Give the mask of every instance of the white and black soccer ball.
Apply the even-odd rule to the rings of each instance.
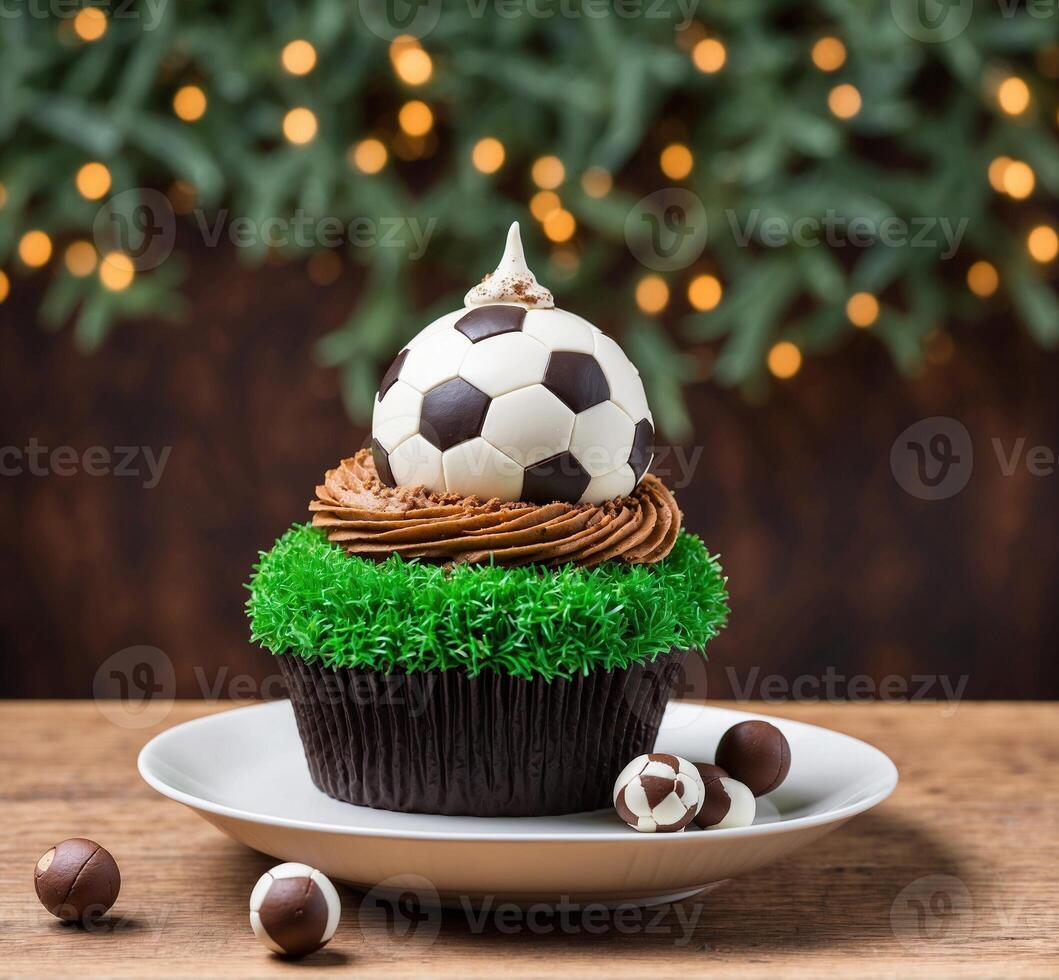
[[[554,308],[528,309],[518,305],[499,303],[458,310],[434,321],[409,342],[386,372],[376,398],[372,424],[372,449],[379,477],[387,485],[422,485],[434,491],[488,499],[600,503],[632,492],[650,466],[655,430],[639,373],[617,343],[580,316]]]
[[[614,782],[613,803],[618,816],[632,828],[645,833],[682,831],[695,817],[701,808],[705,798],[705,787],[695,767],[688,761],[669,753],[650,753],[636,758],[625,767]]]

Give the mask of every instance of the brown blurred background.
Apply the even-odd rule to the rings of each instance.
[[[697,694],[779,696],[801,674],[811,678],[802,695],[818,694],[830,668],[838,696],[866,696],[878,689],[847,680],[862,673],[878,684],[891,674],[928,696],[942,696],[939,676],[971,698],[1053,698],[1059,695],[1059,615],[1056,602],[1059,476],[1004,475],[990,440],[1059,449],[1059,362],[1002,319],[979,328],[953,328],[954,343],[931,352],[932,365],[916,380],[901,379],[876,339],[862,334],[833,355],[811,359],[798,376],[757,405],[705,381],[691,389],[690,402],[702,455],[692,483],[678,492],[689,525],[720,555],[731,582],[731,625],[711,647],[709,672],[692,674]],[[141,643],[162,649],[175,664],[179,695],[201,696],[195,665],[212,678],[221,666],[260,678],[271,671],[268,655],[250,645],[243,607],[250,565],[291,522],[305,519],[307,502],[322,471],[365,441],[343,412],[336,373],[314,364],[313,341],[343,322],[360,286],[352,271],[327,289],[313,284],[300,261],[248,272],[230,250],[192,249],[188,294],[195,315],[179,327],[146,322],[116,328],[100,352],[88,357],[74,350],[69,333],[48,335],[34,323],[39,296],[28,284],[0,308],[0,400],[5,446],[24,447],[32,437],[48,448],[141,445],[173,449],[157,488],[143,489],[144,477],[24,475],[0,477],[4,586],[0,594],[3,695],[33,697],[90,697],[95,669],[114,652]],[[909,423],[935,414],[955,417],[969,429],[976,466],[967,488],[948,501],[926,502],[905,494],[890,475],[889,456],[893,440]]]

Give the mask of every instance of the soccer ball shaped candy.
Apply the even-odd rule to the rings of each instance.
[[[693,819],[702,807],[705,796],[704,785],[694,765],[681,758],[667,753],[650,753],[636,758],[625,767],[615,782],[613,798],[616,812],[628,825],[641,832],[675,832],[683,830]]]
[[[408,343],[386,372],[376,398],[372,422],[373,454],[379,477],[387,485],[423,486],[432,491],[513,501],[599,503],[631,493],[651,464],[654,429],[641,378],[619,345],[581,317],[555,308],[549,291],[540,286],[526,265],[517,223],[511,226],[501,266],[465,295],[465,307],[435,320]]]

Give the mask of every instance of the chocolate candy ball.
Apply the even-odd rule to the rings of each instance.
[[[279,865],[262,875],[253,889],[250,900],[250,922],[255,935],[262,944],[275,953],[292,958],[304,956],[324,946],[333,936],[337,928],[341,912],[341,903],[335,887],[320,871],[303,864],[291,862]]]
[[[756,813],[756,800],[749,788],[742,783],[726,775],[722,774],[710,779],[705,785],[706,789],[704,804],[694,819],[696,826],[705,829],[722,829],[752,826]]]
[[[752,720],[733,725],[722,737],[718,745],[715,760],[728,774],[746,785],[757,798],[778,788],[789,773],[791,760],[790,747],[784,735],[772,724],[759,720]]]
[[[120,873],[115,860],[107,850],[93,841],[82,838],[70,838],[49,849],[38,861],[34,873],[34,882],[37,895],[42,905],[51,913],[64,921],[86,923],[98,918],[107,912],[116,901],[120,888]]]
[[[664,833],[681,831],[694,817],[701,807],[704,796],[704,787],[695,767],[684,759],[666,753],[653,753],[637,757],[624,768],[614,784],[614,806],[621,819],[638,831],[647,833],[656,832]]]

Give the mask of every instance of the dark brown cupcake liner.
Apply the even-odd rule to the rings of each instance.
[[[387,674],[356,668],[333,668],[289,654],[278,657],[289,691],[311,776],[317,787],[334,798],[354,804],[395,811],[480,816],[531,816],[580,812],[610,806],[614,778],[631,759],[653,749],[665,706],[687,654],[676,650],[649,663],[613,670],[598,669],[570,680],[521,679],[489,671],[473,678],[458,670]]]

